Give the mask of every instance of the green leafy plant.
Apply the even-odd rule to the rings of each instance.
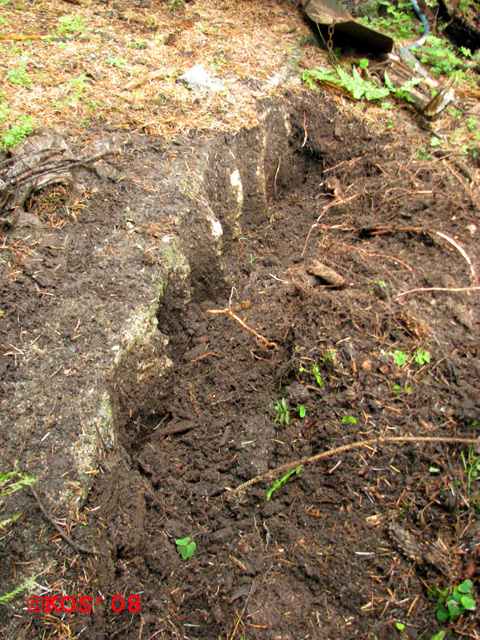
[[[342,423],[347,423],[356,424],[357,422],[357,420],[352,416],[344,416],[342,419]]]
[[[36,574],[30,578],[25,582],[21,585],[12,591],[0,597],[0,604],[4,604],[10,600],[13,599],[25,590],[29,588],[36,580],[40,574]]]
[[[425,45],[420,49],[420,60],[423,64],[427,64],[434,73],[445,75],[451,75],[455,70],[468,68],[469,65],[479,60],[479,53],[473,55],[468,48],[460,47],[457,51],[454,46],[446,40],[432,35],[427,38]]]
[[[454,622],[467,611],[474,611],[476,607],[475,600],[473,594],[473,584],[471,580],[467,579],[455,587],[451,593],[447,590],[437,593],[438,601],[438,605],[436,615],[438,620],[442,622],[450,621]]]
[[[23,61],[18,64],[18,66],[6,72],[9,79],[11,83],[17,84],[21,86],[28,86],[32,84],[31,78],[27,75],[26,70],[26,63]]]
[[[335,363],[337,358],[337,354],[335,350],[333,349],[326,349],[322,354],[319,359],[322,362],[330,362]]]
[[[78,94],[82,93],[86,87],[86,75],[82,74],[76,78],[73,78],[69,80],[69,84],[76,90]]]
[[[300,465],[288,472],[283,476],[275,481],[271,488],[267,491],[266,498],[267,502],[269,501],[273,493],[278,489],[285,485],[286,483],[292,475],[298,475],[302,469],[302,465]]]
[[[105,62],[111,66],[116,67],[121,69],[125,67],[126,65],[126,61],[118,57],[106,57]]]
[[[386,282],[382,280],[373,280],[369,282],[371,286],[369,290],[370,295],[378,295],[382,292],[380,291],[387,289],[387,285],[388,286]]]
[[[389,77],[387,72],[384,73],[384,79],[386,87],[390,90],[391,94],[396,96],[398,99],[413,103],[414,101],[410,95],[409,92],[412,88],[420,84],[424,80],[421,77],[408,80],[400,87],[395,86]]]
[[[426,160],[431,158],[431,154],[429,153],[425,147],[423,147],[417,152],[416,157],[420,159]]]
[[[32,118],[28,116],[21,116],[18,120],[19,124],[12,124],[0,133],[0,149],[15,146],[32,133],[34,127]]]
[[[15,471],[0,474],[0,509],[1,509],[7,497],[27,486],[31,486],[36,483],[36,479],[15,470]],[[37,578],[39,574],[33,576],[21,585],[10,592],[0,597],[0,604],[3,604],[17,596],[30,586]],[[7,526],[15,522],[22,514],[19,512],[8,518],[0,519],[0,530],[5,530]]]
[[[312,372],[315,377],[317,383],[320,388],[323,387],[323,382],[318,365],[315,362],[312,366]]]
[[[323,387],[323,381],[318,364],[313,362],[311,371],[314,376],[317,383],[319,387]],[[298,373],[300,374],[308,371],[301,363],[298,369]],[[322,356],[321,360],[324,361],[328,358]],[[334,361],[334,358],[332,358],[332,361]]]
[[[303,419],[305,417],[306,413],[306,407],[305,405],[301,405],[297,408],[298,414],[299,412],[299,417]]]
[[[185,0],[168,0],[168,3],[170,11],[180,10],[185,8]]]
[[[58,32],[61,34],[67,33],[71,34],[77,32],[82,32],[85,30],[85,26],[83,17],[79,15],[75,16],[71,15],[59,17],[60,26],[58,28]]]
[[[410,385],[406,385],[403,391],[400,385],[393,385],[392,389],[397,392],[397,396],[401,396],[401,395],[405,394],[409,395],[412,391],[412,386]]]
[[[399,2],[398,5],[385,1],[379,2],[379,5],[387,15],[385,17],[381,16],[377,17],[365,17],[359,18],[359,22],[363,23],[387,34],[398,40],[403,40],[415,37],[417,33],[421,33],[423,29],[422,25],[413,19],[411,6],[410,2]]]
[[[429,363],[430,361],[430,353],[426,350],[419,348],[416,353],[414,357],[415,362],[420,365],[422,366]]]
[[[390,94],[390,90],[388,88],[376,85],[370,81],[363,78],[356,67],[353,67],[351,75],[340,66],[335,66],[334,70],[330,69],[323,69],[319,68],[303,72],[302,79],[313,89],[313,79],[322,82],[329,82],[341,86],[349,92],[355,100],[359,100],[364,97],[368,101],[378,100],[384,98]]]
[[[277,422],[281,425],[285,424],[288,425],[290,424],[290,412],[285,398],[280,399],[275,404],[271,403],[270,407],[276,410],[276,415],[274,421],[276,424]]]
[[[467,495],[470,499],[472,481],[476,481],[480,480],[480,455],[475,455],[473,451],[472,447],[470,447],[466,459],[463,453],[461,455],[464,468],[467,474]]]
[[[14,471],[0,474],[0,507],[6,497],[26,486],[32,486],[37,480],[17,471]],[[0,520],[0,528],[3,528],[20,517],[20,513],[10,518],[4,520]]]
[[[175,541],[177,552],[181,555],[184,560],[191,558],[194,554],[196,550],[196,542],[189,537],[186,537],[182,539],[176,539]]]
[[[404,352],[401,350],[395,350],[394,352],[389,354],[389,355],[393,356],[395,363],[397,367],[403,367],[405,364],[408,358],[408,354]]]

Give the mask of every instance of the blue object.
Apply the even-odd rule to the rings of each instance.
[[[416,14],[422,23],[424,29],[424,33],[421,39],[407,46],[401,49],[410,49],[414,47],[423,45],[430,32],[429,24],[426,17],[415,0],[409,0]]]

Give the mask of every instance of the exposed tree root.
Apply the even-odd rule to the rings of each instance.
[[[452,444],[480,444],[480,438],[437,437],[393,436],[391,437],[380,437],[348,444],[326,451],[319,453],[314,456],[288,463],[255,477],[240,485],[229,494],[233,497],[243,492],[252,485],[264,480],[268,480],[285,473],[301,465],[301,466],[327,458],[337,454],[364,447],[370,447],[387,443],[417,443],[428,442]]]

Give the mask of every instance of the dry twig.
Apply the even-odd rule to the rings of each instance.
[[[370,447],[388,443],[424,443],[428,442],[454,444],[480,444],[480,439],[476,438],[438,437],[429,436],[425,437],[406,436],[392,437],[387,436],[369,439],[348,444],[329,450],[322,452],[311,457],[287,463],[277,468],[255,477],[240,485],[236,489],[232,490],[230,495],[234,496],[243,492],[252,485],[264,480],[268,480],[285,473],[299,466],[303,466],[310,463],[333,456],[337,454],[364,447]]]
[[[443,232],[439,231],[435,231],[436,235],[443,238],[449,242],[453,246],[458,250],[470,266],[470,270],[474,283],[477,283],[478,281],[477,275],[471,259],[462,247],[452,238]]]
[[[231,294],[228,303],[228,308],[221,310],[207,310],[206,313],[219,315],[222,314],[227,315],[231,317],[241,325],[241,326],[254,335],[260,340],[268,347],[276,348],[278,347],[277,343],[269,341],[267,339],[250,327],[240,318],[232,311],[231,307],[231,303],[234,289],[232,288]]]
[[[454,293],[459,292],[468,292],[473,291],[480,290],[479,286],[473,287],[462,287],[458,288],[438,287],[417,288],[405,291],[397,294],[396,299],[412,293],[421,292],[437,291],[446,292],[450,292]]]

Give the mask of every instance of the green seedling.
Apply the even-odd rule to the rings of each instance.
[[[0,500],[2,500],[6,497],[26,486],[32,486],[36,483],[36,479],[28,476],[26,474],[15,471],[0,474]]]
[[[285,424],[288,425],[290,424],[290,412],[285,398],[281,398],[283,399],[277,401],[276,404],[271,403],[270,407],[276,410],[276,415],[274,421],[276,424],[277,422],[281,425]]]
[[[433,635],[430,639],[431,640],[444,640],[446,636],[447,632],[444,630],[442,630],[437,633]]]
[[[80,16],[67,15],[59,18],[60,25],[58,28],[58,32],[61,34],[67,33],[71,34],[75,32],[80,32],[84,31],[85,27],[83,18]]]
[[[0,150],[4,148],[13,147],[20,143],[23,140],[32,132],[34,127],[32,118],[28,116],[21,116],[18,120],[18,124],[14,124],[4,129],[0,134]]]
[[[334,363],[336,362],[337,356],[336,351],[333,349],[327,349],[319,358],[321,362],[326,362],[328,361]]]
[[[31,78],[27,75],[26,70],[26,62],[21,62],[18,66],[6,72],[9,79],[12,83],[17,84],[21,86],[29,86],[32,82]]]
[[[404,394],[405,394],[409,395],[412,391],[412,387],[411,385],[405,386],[405,388],[402,392],[402,389],[400,385],[393,385],[392,389],[397,392],[397,396],[399,397]]]
[[[430,361],[430,353],[427,351],[422,349],[418,349],[415,355],[414,359],[416,363],[422,366],[429,363]]]
[[[6,498],[12,494],[26,486],[31,486],[37,482],[35,478],[30,477],[23,473],[14,471],[0,474],[0,510],[3,510],[3,504]],[[37,573],[21,585],[10,592],[0,596],[0,604],[3,604],[14,598],[32,585],[38,577]],[[0,520],[0,530],[4,530],[9,525],[15,522],[23,514],[17,513],[11,517]]]
[[[306,413],[306,407],[305,405],[301,405],[297,408],[299,415],[299,416],[302,420],[305,417]]]
[[[405,624],[397,621],[396,623],[396,627],[398,631],[403,631],[405,628]]]
[[[0,509],[4,502],[5,498],[26,486],[33,486],[37,480],[30,477],[25,474],[15,471],[2,474],[0,474]],[[17,520],[23,514],[17,513],[7,519],[0,520],[0,529],[3,529]]]
[[[472,481],[476,481],[480,479],[480,455],[475,455],[473,452],[472,447],[470,447],[468,453],[466,460],[463,451],[461,455],[464,468],[467,474],[467,496],[470,498],[471,487]]]
[[[344,416],[342,419],[342,423],[347,423],[356,424],[357,422],[357,420],[352,416]]]
[[[370,282],[370,286],[369,291],[370,295],[379,295],[381,294],[383,290],[387,289],[387,283],[382,280],[373,280],[371,281]]]
[[[177,552],[181,555],[184,560],[191,558],[194,554],[196,549],[196,542],[189,537],[184,537],[186,538],[174,540],[177,548]]]
[[[169,11],[173,11],[186,8],[185,7],[185,0],[169,0]]]
[[[25,590],[29,588],[37,579],[40,574],[36,574],[30,578],[25,582],[21,585],[12,591],[0,597],[0,605],[5,603],[12,599],[13,599]]]
[[[431,154],[427,152],[426,148],[423,147],[416,155],[416,157],[422,159],[426,160],[431,158]]]
[[[403,367],[405,364],[408,358],[408,354],[400,350],[395,350],[394,352],[389,354],[389,355],[393,356],[395,363],[397,367]]]
[[[319,387],[323,387],[323,382],[318,365],[316,363],[312,365],[312,372],[315,377],[317,383]]]
[[[433,137],[430,141],[429,146],[432,147],[438,147],[443,145],[442,141],[437,138]]]
[[[313,363],[311,371],[319,387],[323,387],[323,380],[320,371],[319,366],[315,363]],[[298,369],[299,374],[309,371],[301,363]],[[333,353],[333,356],[331,358],[333,362],[335,358],[335,352],[332,350],[326,353]],[[326,356],[322,358],[322,362],[326,360]]]
[[[456,621],[466,612],[475,610],[476,606],[475,600],[473,594],[473,585],[472,580],[468,579],[455,586],[451,594],[446,590],[436,594],[438,597],[438,605],[436,615],[437,619],[442,622]]]
[[[287,473],[279,479],[275,481],[271,488],[267,491],[266,498],[267,502],[269,501],[273,493],[278,489],[285,485],[286,483],[292,475],[296,474],[298,475],[301,471],[303,465],[299,465],[299,466],[293,469]]]
[[[78,93],[78,94],[82,93],[86,87],[86,75],[82,74],[76,78],[71,79],[70,78],[69,83]]]
[[[121,69],[125,67],[126,66],[126,62],[122,59],[117,57],[106,57],[105,62],[111,66],[116,67]]]

